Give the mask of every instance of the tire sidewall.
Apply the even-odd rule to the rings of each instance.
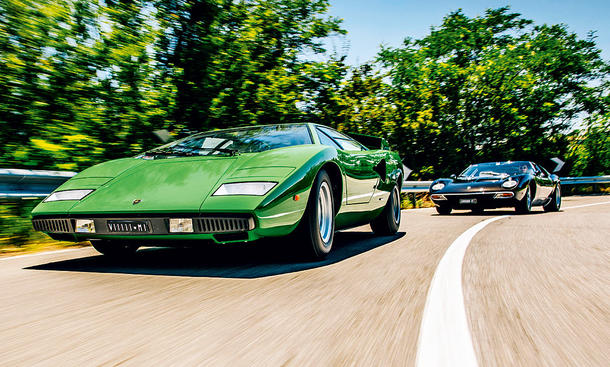
[[[309,240],[314,256],[319,257],[323,257],[331,251],[334,239],[335,221],[335,211],[332,188],[332,184],[329,175],[323,170],[318,173],[318,175],[314,183],[309,200],[307,214],[308,216],[306,229],[309,234]],[[324,181],[326,182],[330,191],[331,198],[330,203],[332,212],[330,234],[328,241],[323,241],[319,225],[318,210],[320,189]]]

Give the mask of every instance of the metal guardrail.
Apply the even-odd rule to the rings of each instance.
[[[76,174],[75,172],[59,171],[34,170],[14,169],[0,169],[0,198],[43,198],[50,194],[53,190]],[[610,176],[594,176],[590,177],[564,177],[560,178],[562,185],[589,184],[603,184],[610,183]],[[433,181],[403,181],[402,192],[409,193],[427,192],[430,186]]]
[[[610,174],[605,176],[573,177],[564,177],[560,178],[562,185],[585,184],[599,184],[610,183]]]
[[[27,199],[42,198],[47,196],[56,188],[76,174],[75,172],[36,170],[14,169],[0,169],[0,198],[18,198]]]

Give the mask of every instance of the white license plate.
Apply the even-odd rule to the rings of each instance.
[[[477,199],[459,199],[459,203],[462,204],[477,204]]]

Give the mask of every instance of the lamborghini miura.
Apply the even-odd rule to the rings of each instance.
[[[507,162],[490,162],[470,165],[460,175],[449,178],[443,178],[433,181],[429,189],[430,197],[434,203],[438,213],[443,215],[450,214],[453,209],[469,209],[476,213],[481,212],[485,209],[509,207],[513,207],[519,213],[528,213],[532,210],[532,206],[542,206],[545,211],[559,211],[561,204],[561,187],[559,178],[556,174],[551,174],[542,167],[533,162],[527,161],[509,161]]]

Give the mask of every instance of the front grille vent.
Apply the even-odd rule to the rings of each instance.
[[[251,222],[253,225],[253,220],[249,218],[214,217],[194,218],[195,231],[201,233],[215,233],[238,232],[244,232],[252,229]]]
[[[73,233],[72,225],[70,219],[33,219],[33,226],[35,230],[44,232],[53,233]]]

